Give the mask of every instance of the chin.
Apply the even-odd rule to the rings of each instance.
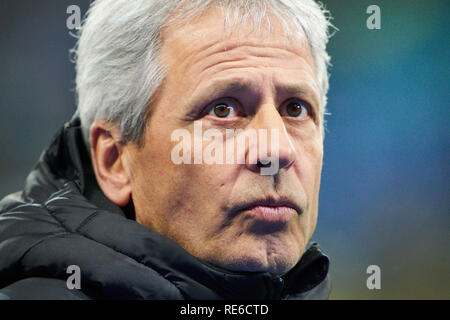
[[[226,264],[225,268],[232,271],[237,272],[266,272],[270,273],[274,275],[282,275],[288,272],[298,261],[298,259],[294,260],[295,259],[278,259],[278,261],[273,261],[269,262],[255,259],[242,258],[244,259],[238,259],[230,263]]]
[[[303,251],[295,249],[299,245],[287,245],[271,249],[269,248],[260,249],[250,246],[244,249],[240,248],[236,250],[235,254],[231,254],[226,261],[222,261],[222,267],[229,270],[237,272],[268,272],[274,275],[282,275],[286,273],[297,264],[301,257]]]

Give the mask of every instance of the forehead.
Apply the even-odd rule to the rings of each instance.
[[[276,49],[276,55],[281,59],[286,58],[289,52],[300,56],[312,65],[314,64],[309,46],[305,36],[303,32],[296,32],[292,29],[287,30],[277,18],[269,15],[266,19],[262,19],[262,25],[254,26],[254,18],[246,22],[240,22],[234,23],[227,20],[219,9],[212,8],[200,16],[178,24],[175,18],[174,23],[165,28],[162,34],[162,55],[177,60],[177,63],[181,63],[193,55],[211,55],[215,53],[228,53],[235,48],[246,46],[261,47],[271,49]]]
[[[224,25],[224,18],[219,10],[211,9],[204,14],[188,22],[174,24],[165,29],[162,39],[161,58],[167,72],[161,95],[166,92],[165,99],[186,98],[198,95],[206,90],[211,89],[211,85],[218,87],[223,84],[228,86],[232,83],[247,84],[246,87],[258,90],[268,89],[272,91],[281,90],[288,91],[289,87],[301,88],[318,103],[319,99],[314,63],[306,37],[302,34],[295,36],[289,37],[282,25],[276,18],[270,18],[270,29],[264,26],[258,30],[251,23],[245,24]]]

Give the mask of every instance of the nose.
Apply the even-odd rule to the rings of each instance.
[[[274,175],[283,169],[287,170],[292,166],[296,159],[296,154],[294,146],[288,134],[282,117],[275,106],[271,104],[267,104],[260,107],[252,120],[250,129],[256,131],[257,143],[249,143],[245,156],[246,166],[251,171],[265,175]]]

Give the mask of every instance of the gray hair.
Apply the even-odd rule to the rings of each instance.
[[[161,36],[163,29],[170,23],[183,23],[194,17],[199,16],[213,6],[221,9],[224,14],[224,24],[232,17],[236,23],[251,23],[254,27],[264,25],[270,27],[270,15],[275,16],[280,22],[288,36],[293,32],[297,35],[304,34],[309,43],[316,70],[316,78],[321,100],[320,117],[323,124],[328,90],[328,67],[330,58],[326,51],[329,34],[330,20],[328,11],[322,5],[310,0],[96,0],[91,5],[81,27],[77,44],[74,49],[76,65],[76,87],[79,113],[85,141],[89,145],[89,133],[91,125],[95,120],[102,119],[116,124],[121,132],[123,142],[132,142],[141,143],[151,106],[152,98],[164,79],[166,71],[160,62]]]

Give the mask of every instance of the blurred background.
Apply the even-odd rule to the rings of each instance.
[[[329,52],[332,58],[327,124],[324,162],[317,229],[313,237],[331,259],[332,299],[450,299],[449,221],[450,205],[449,87],[450,57],[448,34],[450,0],[403,1],[322,0],[333,16],[332,22],[340,30],[330,39]],[[78,5],[83,16],[89,5],[89,0],[27,1],[0,0],[0,198],[23,187],[24,180],[62,122],[69,120],[76,109],[74,93],[74,66],[69,60],[69,51],[76,43],[66,26],[68,5]],[[369,30],[366,25],[368,5],[377,4],[381,10],[381,30]],[[381,289],[369,290],[366,285],[368,265],[378,265],[381,270]]]

